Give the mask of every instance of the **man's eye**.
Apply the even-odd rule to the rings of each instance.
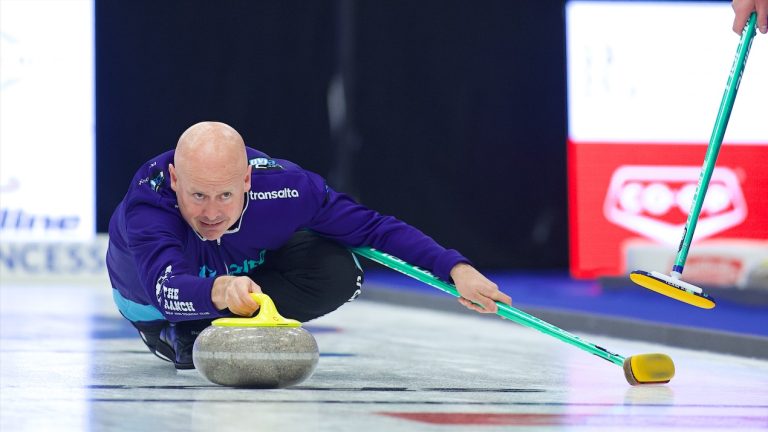
[[[195,199],[202,200],[204,197],[205,196],[201,193],[194,193],[193,196]]]
[[[223,199],[229,199],[232,195],[232,193],[230,192],[225,192],[227,193],[223,193],[222,196]]]

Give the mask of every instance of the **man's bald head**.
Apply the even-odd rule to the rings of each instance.
[[[172,188],[176,193],[179,208],[183,217],[199,235],[209,240],[218,239],[231,227],[236,224],[244,208],[244,195],[251,187],[251,168],[248,163],[246,150],[243,139],[237,131],[224,123],[214,122],[201,122],[190,127],[180,136],[174,156],[174,163],[169,165],[169,170]]]
[[[217,122],[200,122],[188,128],[179,138],[174,157],[174,164],[177,171],[186,172],[190,169],[197,170],[214,169],[228,171],[237,169],[244,170],[247,164],[247,156],[244,142],[240,134],[233,128],[225,123]]]

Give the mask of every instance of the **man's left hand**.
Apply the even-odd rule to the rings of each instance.
[[[465,263],[459,263],[451,270],[450,274],[460,295],[459,302],[466,307],[474,311],[482,313],[496,313],[498,309],[496,301],[511,305],[511,298],[499,290],[497,285],[489,280],[473,267]]]

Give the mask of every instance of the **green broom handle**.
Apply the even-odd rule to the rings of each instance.
[[[578,337],[551,324],[526,313],[520,310],[500,302],[495,302],[498,306],[497,315],[547,334],[620,366],[623,366],[625,358],[620,355],[610,352],[603,348],[583,340]],[[440,279],[428,271],[412,265],[394,256],[370,247],[359,247],[350,249],[355,253],[420,281],[426,284],[439,289],[455,297],[461,297],[454,285]]]
[[[699,216],[727,126],[755,32],[756,22],[756,15],[753,11],[742,33],[732,67],[720,105],[713,130],[705,156],[704,162],[685,227],[683,237],[680,243],[675,263],[673,267],[672,275],[680,278],[682,274]]]

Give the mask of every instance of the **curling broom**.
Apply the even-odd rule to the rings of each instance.
[[[632,385],[653,384],[661,384],[668,383],[674,375],[675,369],[672,359],[665,354],[657,353],[634,355],[627,358],[586,341],[545,321],[539,319],[520,310],[500,302],[495,302],[498,306],[497,315],[549,335],[599,357],[623,368],[626,380]],[[455,297],[461,297],[454,285],[440,279],[428,271],[412,265],[394,256],[369,247],[360,247],[350,249],[355,253],[445,292]]]
[[[659,272],[638,270],[632,272],[629,277],[633,282],[645,288],[700,308],[711,309],[715,307],[715,300],[704,292],[702,288],[681,280],[682,274],[699,216],[722,142],[755,33],[756,19],[756,14],[752,13],[742,33],[733,64],[726,86],[706,153],[703,166],[679,247],[675,263],[669,276]]]

